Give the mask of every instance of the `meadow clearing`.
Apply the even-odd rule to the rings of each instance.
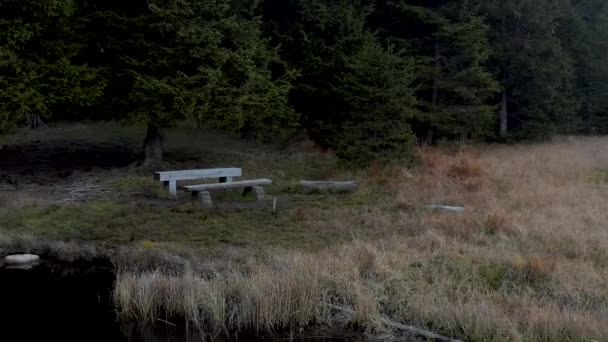
[[[403,323],[466,341],[608,341],[608,209],[608,137],[559,137],[550,142],[514,145],[462,145],[450,148],[432,147],[418,149],[419,163],[410,169],[397,165],[376,165],[363,170],[349,170],[338,167],[332,154],[305,142],[286,147],[257,144],[226,135],[182,127],[170,131],[164,168],[177,169],[231,166],[243,167],[245,177],[269,177],[275,182],[268,190],[268,198],[277,197],[278,209],[274,214],[269,203],[260,204],[226,192],[215,208],[207,210],[187,197],[172,202],[148,170],[135,166],[143,127],[96,124],[66,124],[40,131],[0,137],[0,237],[2,250],[28,250],[66,260],[103,256],[112,260],[118,273],[113,295],[120,320],[150,322],[176,316],[210,335],[243,329],[264,333],[324,327],[357,329],[371,336],[390,336],[395,333],[386,321]],[[352,179],[359,182],[359,190],[352,194],[300,194],[294,185],[299,179]],[[425,209],[426,204],[462,205],[464,214]]]

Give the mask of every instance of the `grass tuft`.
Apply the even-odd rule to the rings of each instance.
[[[450,166],[448,171],[448,175],[463,180],[474,178],[480,178],[483,174],[483,169],[478,159],[474,157],[469,153],[461,152],[456,159]]]

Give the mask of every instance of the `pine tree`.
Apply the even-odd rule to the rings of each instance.
[[[199,0],[187,2],[176,1],[151,2],[148,7],[134,13],[95,8],[89,20],[91,35],[89,39],[104,48],[97,56],[91,56],[111,74],[113,102],[108,106],[112,113],[119,112],[123,120],[144,122],[148,124],[148,133],[144,143],[144,156],[147,163],[155,163],[162,159],[163,128],[172,126],[179,120],[192,117],[208,126],[240,132],[245,135],[260,137],[273,137],[279,134],[290,135],[297,125],[297,117],[292,109],[287,106],[287,95],[290,89],[289,74],[273,77],[270,68],[277,54],[261,36],[259,20],[245,18],[235,14],[229,0]],[[121,105],[118,112],[115,104]]]
[[[378,159],[395,159],[412,160],[413,137],[408,122],[414,111],[412,60],[398,51],[393,51],[390,46],[381,44],[376,34],[367,27],[367,18],[373,9],[361,2],[343,1],[328,2],[317,0],[299,0],[277,12],[275,8],[267,8],[266,17],[276,15],[271,25],[275,38],[281,42],[284,60],[300,71],[291,98],[295,109],[302,113],[303,125],[312,139],[325,148],[335,149],[342,162],[363,165]]]
[[[407,0],[379,7],[377,13],[391,16],[390,20],[376,19],[385,39],[395,42],[415,54],[418,64],[418,82],[420,86],[417,93],[421,110],[413,119],[413,128],[423,141],[430,142],[438,138],[483,138],[492,135],[496,120],[491,100],[498,88],[493,76],[486,70],[485,64],[490,54],[490,46],[488,40],[488,28],[479,12],[479,2],[466,0],[452,1],[417,1]]]
[[[85,61],[79,59],[83,47],[75,42],[76,30],[74,26],[79,8],[72,0],[31,1],[1,0],[0,8],[0,130],[5,130],[19,123],[27,122],[31,129],[43,125],[42,120],[51,116],[78,116],[82,108],[93,105],[102,95],[104,83],[97,70],[88,66]]]
[[[605,23],[608,19],[608,5],[605,1],[593,0],[576,1],[567,1],[561,4],[558,31],[558,35],[563,46],[572,58],[574,70],[574,95],[580,103],[578,119],[575,131],[589,133],[608,133],[608,82],[608,65],[605,60],[608,53],[608,27]]]
[[[347,104],[348,115],[342,124],[342,131],[337,134],[336,154],[344,162],[353,164],[364,165],[377,161],[389,162],[394,161],[402,161],[411,162],[414,158],[413,150],[415,139],[408,122],[415,113],[414,107],[416,102],[412,85],[414,74],[411,59],[393,51],[391,47],[386,51],[373,34],[367,34],[360,49],[356,53],[346,58],[346,70],[335,90],[338,97],[344,99]]]
[[[542,138],[557,132],[562,127],[572,125],[577,108],[577,103],[573,93],[573,69],[570,57],[563,49],[557,36],[558,20],[560,16],[557,5],[551,1],[531,1],[523,0],[505,1],[494,0],[484,3],[488,21],[491,26],[491,43],[494,51],[490,65],[502,88],[502,115],[508,118],[509,131],[514,137]]]

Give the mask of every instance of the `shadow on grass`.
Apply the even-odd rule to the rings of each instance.
[[[5,145],[0,151],[0,174],[5,181],[17,183],[37,183],[42,185],[50,183],[57,179],[67,178],[77,171],[84,172],[89,172],[95,169],[112,169],[124,167],[136,162],[137,154],[130,148],[110,143],[98,144],[85,141],[73,141],[61,141],[34,142],[15,145]]]

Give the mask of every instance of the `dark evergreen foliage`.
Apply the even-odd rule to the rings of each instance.
[[[77,5],[70,0],[29,1],[11,0],[1,0],[0,5],[0,130],[9,128],[20,122],[48,117],[52,115],[73,116],[86,107],[94,106],[103,93],[105,82],[98,69],[89,67],[81,57],[83,47],[79,42],[76,22],[79,14]]]
[[[0,0],[0,130],[29,122],[32,127],[42,119],[105,119],[142,122],[150,125],[146,151],[154,151],[148,143],[152,141],[162,145],[162,129],[187,118],[200,125],[239,132],[244,136],[264,139],[289,138],[301,130],[323,147],[333,149],[345,163],[364,165],[376,160],[412,160],[415,137],[419,143],[432,143],[439,139],[503,140],[544,138],[556,133],[608,133],[608,5],[602,0],[287,0],[147,0],[109,1],[77,0]]]

